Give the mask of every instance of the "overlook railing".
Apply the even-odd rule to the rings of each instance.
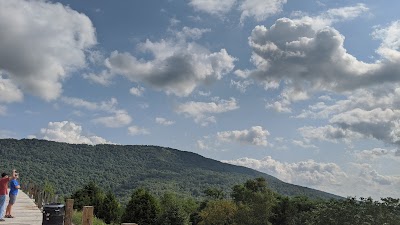
[[[59,196],[53,193],[46,192],[42,187],[32,183],[21,184],[21,190],[27,194],[31,199],[33,199],[38,208],[43,212],[43,206],[47,204],[57,203],[61,200],[64,202],[64,199],[59,199]],[[74,210],[73,209],[74,199],[66,199],[65,202],[65,210],[64,225],[73,225],[72,218]],[[93,225],[94,213],[94,206],[84,206],[82,216],[82,225]],[[120,225],[139,225],[136,223],[123,223]]]

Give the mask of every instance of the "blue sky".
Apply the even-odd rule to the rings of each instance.
[[[72,143],[99,144],[103,143],[160,145],[193,152],[225,162],[249,167],[275,176],[288,182],[318,189],[344,196],[400,197],[400,153],[398,149],[400,142],[400,19],[397,12],[400,4],[394,1],[237,0],[89,1],[52,1],[0,0],[0,138],[37,138]]]

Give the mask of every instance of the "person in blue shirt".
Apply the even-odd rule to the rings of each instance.
[[[15,204],[18,192],[19,188],[20,190],[20,185],[18,181],[17,182],[18,176],[18,174],[15,174],[15,175],[11,181],[10,182],[9,202],[9,203],[6,209],[6,213],[5,218],[13,218],[15,217],[11,215],[12,207]]]

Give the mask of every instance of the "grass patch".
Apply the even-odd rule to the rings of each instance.
[[[74,225],[82,225],[82,214],[84,214],[80,211],[74,211],[72,218],[72,221]],[[106,225],[106,223],[105,223],[101,220],[95,217],[93,221],[93,225]]]

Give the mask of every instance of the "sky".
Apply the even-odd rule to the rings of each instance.
[[[313,188],[343,196],[364,197],[370,196],[377,200],[382,197],[400,198],[400,21],[398,1],[352,0],[188,0],[114,1],[104,0],[88,1],[0,0],[0,138],[36,138],[70,143],[140,145],[158,145],[192,152],[227,163],[249,167],[274,176],[286,182]]]

